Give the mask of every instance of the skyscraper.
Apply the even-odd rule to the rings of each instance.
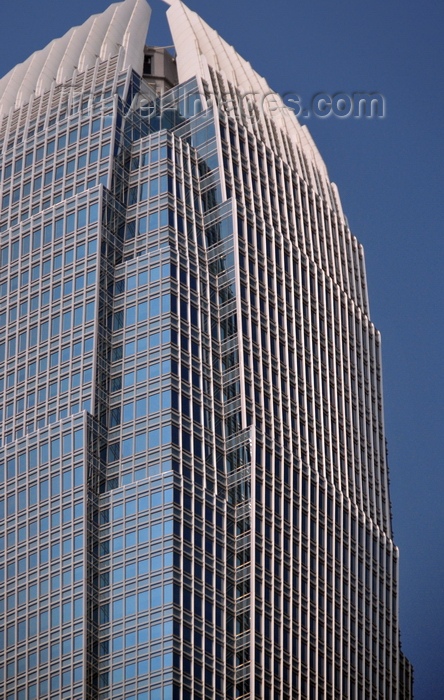
[[[410,700],[412,671],[400,648],[398,621],[398,553],[392,537],[381,389],[380,337],[369,317],[363,250],[348,229],[338,194],[308,133],[248,64],[180,0],[171,1],[168,16],[176,53],[144,44],[151,12],[145,0],[124,0],[39,51],[0,80],[0,322],[1,444],[0,695],[4,699],[149,700],[240,698]]]

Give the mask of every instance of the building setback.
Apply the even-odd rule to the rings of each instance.
[[[336,190],[308,133],[250,65],[179,0],[171,0],[167,13],[176,53],[144,44],[151,12],[145,0],[125,0],[77,27],[19,65],[0,81],[0,535],[0,696],[6,700],[105,700],[286,699],[411,700],[412,670],[400,649],[398,619],[398,550],[393,543],[383,418],[379,332],[370,321],[362,246],[349,231]]]

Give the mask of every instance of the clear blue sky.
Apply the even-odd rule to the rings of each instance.
[[[296,91],[308,105],[314,93],[380,92],[386,98],[385,119],[309,119],[305,120],[326,162],[332,180],[337,182],[351,229],[365,247],[372,319],[383,334],[385,405],[395,537],[401,551],[401,579],[400,600],[403,649],[415,666],[415,700],[442,700],[444,696],[444,569],[443,360],[444,354],[443,309],[443,210],[444,158],[443,139],[444,91],[442,86],[444,5],[436,0],[374,0],[369,4],[352,0],[274,0],[228,0],[211,3],[206,0],[191,0],[187,3],[243,55],[277,92]],[[64,3],[47,0],[3,1],[1,13],[0,38],[0,76],[66,30],[107,7],[109,0],[80,0]],[[153,16],[149,43],[169,44],[162,1],[152,0]]]

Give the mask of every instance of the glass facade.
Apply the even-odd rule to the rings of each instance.
[[[178,45],[179,83],[159,96],[153,87],[142,41],[139,72],[125,62],[125,41],[146,9],[145,0],[125,0],[114,13],[128,11],[123,38],[106,55],[97,48],[81,70],[73,67],[70,83],[56,81],[0,113],[0,695],[7,700],[55,699],[146,700],[265,698],[410,700],[413,671],[400,650],[398,619],[398,550],[393,544],[382,406],[380,336],[370,320],[362,248],[349,231],[335,190],[298,130],[251,107],[245,111],[234,58],[232,78],[217,65],[217,48],[227,46],[200,20],[199,29],[208,40],[205,68],[184,77]],[[171,28],[188,16],[190,43],[196,16],[178,1],[169,10]],[[0,106],[8,101],[0,80]]]

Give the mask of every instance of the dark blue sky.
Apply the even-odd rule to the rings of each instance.
[[[443,319],[443,212],[444,156],[443,142],[444,90],[442,86],[444,5],[434,0],[374,0],[369,4],[352,0],[274,0],[226,0],[219,4],[204,0],[191,0],[187,3],[243,55],[277,92],[297,92],[307,106],[316,93],[380,92],[386,99],[385,119],[305,119],[327,165],[332,180],[337,183],[351,229],[365,247],[372,319],[383,334],[385,406],[395,538],[401,550],[401,577],[400,600],[403,649],[415,666],[415,700],[442,700],[444,696],[444,563],[443,372],[444,342]],[[70,4],[46,0],[20,0],[19,4],[7,0],[2,4],[0,32],[0,76],[66,30],[107,7],[109,0],[76,0]],[[163,15],[166,6],[159,0],[152,0],[153,16],[149,43],[170,44]]]

